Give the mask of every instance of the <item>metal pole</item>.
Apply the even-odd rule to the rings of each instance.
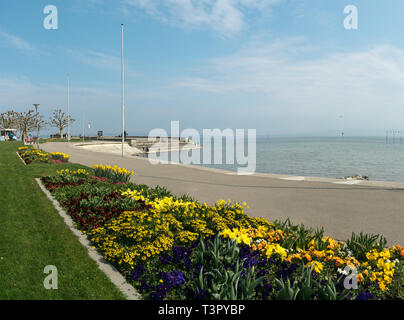
[[[70,91],[69,84],[69,74],[67,74],[67,109],[68,125],[68,129],[67,138],[69,144],[70,142],[70,100],[69,95]],[[62,136],[61,138],[63,138]]]
[[[125,25],[121,24],[121,103],[122,123],[122,158],[124,155],[124,148],[125,134],[125,129],[124,124],[125,126],[124,119],[124,37],[123,39],[124,33],[124,26]]]
[[[82,124],[82,137],[84,143],[85,141],[85,106],[84,95],[82,92],[83,107]]]

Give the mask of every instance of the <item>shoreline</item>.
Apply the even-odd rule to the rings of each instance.
[[[248,215],[265,218],[270,221],[288,218],[295,223],[317,228],[324,227],[328,235],[337,239],[349,239],[352,233],[384,234],[390,243],[399,243],[404,241],[402,230],[404,226],[402,220],[402,216],[404,183],[365,181],[354,184],[343,184],[337,179],[258,173],[250,175],[239,175],[235,172],[219,169],[176,163],[172,165],[165,163],[154,165],[149,162],[147,158],[128,156],[122,157],[116,154],[89,151],[66,143],[49,143],[42,145],[42,149],[49,152],[59,151],[71,155],[71,162],[83,164],[90,167],[94,164],[114,165],[135,171],[135,175],[131,180],[138,184],[144,184],[152,187],[159,186],[165,187],[178,195],[187,194],[196,200],[210,204],[216,203],[220,199],[229,199],[240,202],[246,201],[249,205]]]
[[[334,178],[311,176],[303,176],[283,174],[269,173],[255,172],[251,174],[239,174],[235,171],[206,167],[201,165],[193,164],[187,164],[171,162],[162,162],[162,164],[168,164],[194,168],[199,170],[203,170],[225,174],[227,175],[242,176],[260,177],[264,178],[286,180],[300,182],[318,182],[338,184],[345,185],[370,186],[377,187],[387,187],[403,189],[404,191],[404,182],[387,181],[373,180],[347,180]]]
[[[140,156],[144,152],[139,152],[139,153],[130,155],[124,154],[124,158],[134,158],[148,161],[149,163],[156,162],[155,164],[174,165],[198,169],[198,170],[214,172],[227,175],[244,176],[258,177],[293,181],[300,182],[300,181],[317,182],[357,186],[363,186],[378,187],[391,188],[404,189],[404,182],[376,180],[350,180],[339,178],[335,178],[315,176],[308,176],[284,174],[259,172],[255,171],[254,173],[248,174],[244,173],[240,174],[235,171],[204,166],[200,164],[186,164],[177,162],[162,160],[155,160],[150,161],[147,157]],[[174,149],[167,151],[161,151],[164,152],[168,152],[186,150],[201,149],[200,145],[199,147]],[[108,154],[118,154],[111,152],[104,152],[100,150],[96,150],[84,149],[84,150],[97,153]],[[73,147],[77,147],[81,149],[80,147],[84,144],[74,144]],[[96,143],[99,144],[112,144],[107,142],[105,143]],[[90,143],[87,145],[97,145],[94,143]]]

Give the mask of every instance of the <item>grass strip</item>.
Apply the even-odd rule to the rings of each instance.
[[[19,142],[1,142],[0,148],[0,299],[70,299],[75,300],[86,299],[124,299],[123,295],[90,258],[87,252],[57,213],[55,209],[40,189],[34,179],[43,175],[55,174],[57,170],[65,168],[79,169],[86,167],[74,164],[32,164],[25,167],[16,154],[17,148],[23,144]],[[44,288],[43,282],[46,276],[43,269],[48,265],[53,265],[57,267],[58,273],[58,290],[48,290]]]

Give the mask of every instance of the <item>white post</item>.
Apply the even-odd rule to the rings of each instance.
[[[70,105],[69,90],[70,92],[69,83],[69,74],[67,74],[67,113],[68,127],[67,138],[69,144],[70,142]],[[63,138],[62,136],[61,138]]]
[[[85,141],[85,102],[84,95],[82,92],[83,107],[82,124],[82,137],[84,143]]]
[[[124,112],[124,39],[123,41],[124,26],[125,25],[121,24],[121,46],[122,44],[121,51],[121,102],[122,122],[122,158],[124,155],[124,144],[125,138],[124,131],[125,133]]]

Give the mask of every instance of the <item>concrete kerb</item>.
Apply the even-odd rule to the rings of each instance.
[[[113,266],[109,264],[104,260],[103,256],[92,247],[90,242],[85,235],[79,230],[74,227],[74,223],[70,216],[63,210],[58,202],[45,187],[39,178],[36,178],[37,183],[41,189],[52,203],[59,214],[64,220],[67,225],[71,231],[75,234],[82,245],[87,248],[89,256],[96,262],[100,270],[104,272],[108,277],[118,288],[122,293],[128,300],[142,300],[141,295],[137,292],[135,288],[129,284],[120,272],[116,270]]]
[[[20,153],[16,152],[17,155],[23,163],[25,165],[27,164],[25,162],[19,154]]]

